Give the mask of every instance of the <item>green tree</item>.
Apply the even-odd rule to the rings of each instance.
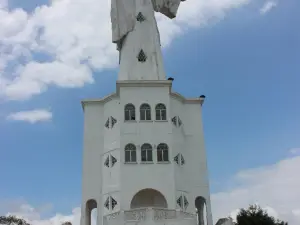
[[[268,215],[267,211],[263,210],[260,206],[256,205],[250,205],[248,209],[241,209],[237,216],[236,221],[237,219],[236,225],[288,225],[288,223],[277,219],[277,220],[273,217]]]
[[[31,225],[28,223],[23,219],[18,218],[15,216],[0,216],[0,225]],[[62,225],[72,225],[72,223],[68,221],[64,222],[63,221]]]
[[[68,221],[67,222],[63,222],[62,225],[72,225],[72,223]]]
[[[31,225],[24,220],[25,219],[18,218],[15,216],[0,216],[0,225]]]

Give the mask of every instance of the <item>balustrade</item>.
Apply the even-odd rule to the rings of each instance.
[[[144,209],[138,209],[134,210],[124,211],[125,221],[138,221],[145,220],[146,218],[146,214],[147,210],[146,208]]]
[[[197,224],[193,222],[196,221],[196,214],[180,211],[167,209],[153,208],[141,208],[137,209],[129,210],[125,211],[121,211],[111,214],[104,216],[104,220],[108,221],[107,222],[103,224],[114,224],[113,220],[124,221],[125,223],[136,222],[148,221],[153,220],[153,222],[156,222],[168,220],[178,220],[178,222],[184,220],[192,220],[190,224]]]
[[[153,209],[153,219],[156,220],[171,219],[175,219],[176,217],[176,210],[160,209]]]

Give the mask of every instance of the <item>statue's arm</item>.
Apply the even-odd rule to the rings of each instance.
[[[120,45],[122,41],[129,32],[133,30],[135,23],[135,12],[134,14],[135,6],[135,1],[133,0],[111,0],[111,12],[112,34],[112,42],[118,44],[116,45]]]
[[[154,8],[155,11],[159,12],[172,19],[173,18],[175,18],[180,4],[181,0],[152,0]]]

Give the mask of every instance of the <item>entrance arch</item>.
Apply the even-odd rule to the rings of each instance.
[[[207,216],[206,201],[204,197],[200,196],[198,196],[195,200],[195,206],[197,210],[197,215],[198,225],[207,225]]]
[[[164,197],[162,193],[154,189],[146,188],[148,189],[143,189],[136,193],[132,199],[131,202],[130,207],[131,209],[147,207],[168,208],[166,198]]]
[[[91,199],[86,202],[85,213],[85,225],[93,225],[92,222],[92,214],[97,214],[97,204],[96,200],[92,199]],[[96,219],[97,221],[97,217],[96,215]]]

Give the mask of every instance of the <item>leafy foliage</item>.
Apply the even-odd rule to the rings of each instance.
[[[72,223],[68,221],[63,223],[61,224],[63,225],[72,225]]]
[[[237,216],[237,220],[236,225],[288,225],[288,223],[280,220],[276,220],[274,217],[270,216],[269,216],[267,212],[257,205],[250,205],[248,209],[241,209],[238,215]]]
[[[0,216],[0,225],[31,225],[24,220],[25,219],[18,218],[15,216]],[[72,225],[72,223],[68,221],[64,222],[60,225]]]
[[[18,218],[14,216],[0,216],[0,225],[31,225],[28,223],[23,219]]]

